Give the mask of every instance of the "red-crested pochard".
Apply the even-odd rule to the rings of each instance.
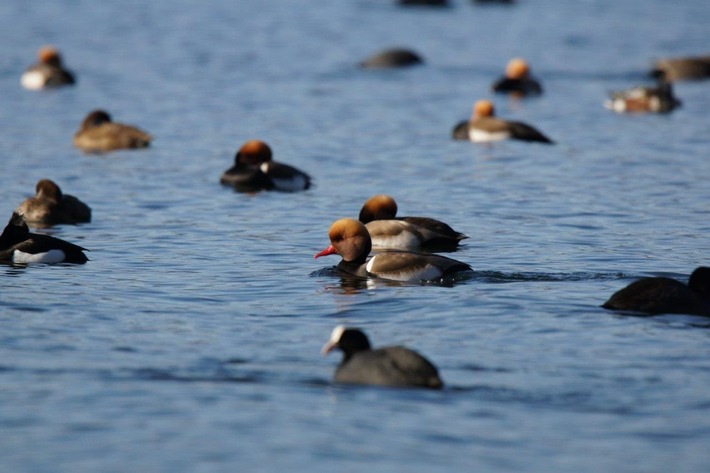
[[[456,231],[444,222],[429,217],[396,217],[397,211],[396,201],[390,195],[380,194],[370,198],[363,204],[359,216],[359,220],[366,225],[371,237],[373,248],[412,249],[420,248],[433,249],[453,249],[464,239],[469,238],[462,233]]]
[[[338,326],[333,330],[329,340],[322,349],[322,354],[326,355],[334,349],[338,349],[343,352],[343,357],[334,374],[334,381],[338,383],[395,387],[416,387],[438,389],[443,388],[443,383],[438,373],[437,367],[417,352],[403,346],[395,346],[372,349],[367,336],[360,329]]]
[[[523,58],[514,58],[509,61],[506,68],[504,76],[495,81],[492,85],[492,90],[497,93],[504,93],[519,97],[542,94],[542,87],[537,79],[531,76],[528,63]]]
[[[472,117],[469,121],[460,123],[453,129],[452,136],[456,139],[468,139],[474,142],[489,142],[510,139],[538,142],[548,144],[554,144],[553,141],[531,126],[521,122],[503,120],[495,117],[493,102],[486,100],[479,100],[474,104]]]
[[[47,88],[57,87],[65,85],[73,85],[75,82],[74,75],[63,67],[61,57],[57,49],[52,46],[43,46],[38,53],[38,63],[31,66],[21,75],[21,85],[25,88],[31,90],[37,90]]]
[[[223,173],[220,179],[221,184],[233,187],[238,191],[251,192],[262,190],[275,190],[289,192],[299,191],[309,189],[311,185],[311,177],[303,171],[289,165],[273,161],[271,148],[264,142],[259,140],[249,140],[241,146],[235,156],[235,164]]]
[[[344,218],[334,222],[331,226],[328,233],[331,244],[313,257],[317,258],[325,255],[338,254],[343,258],[337,267],[346,273],[362,277],[371,277],[404,282],[415,282],[437,280],[447,276],[472,269],[468,264],[439,255],[402,251],[386,251],[378,253],[367,259],[372,247],[370,234],[364,224],[351,218]]]

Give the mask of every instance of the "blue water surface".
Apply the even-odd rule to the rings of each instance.
[[[0,6],[0,96],[0,203],[2,220],[47,176],[93,207],[91,224],[55,227],[47,232],[91,249],[87,265],[0,267],[0,471],[27,472],[439,471],[532,472],[706,472],[710,466],[710,320],[690,316],[628,317],[598,307],[614,292],[640,276],[663,275],[685,280],[695,266],[710,264],[710,120],[710,82],[684,82],[675,87],[683,106],[669,115],[620,116],[601,107],[608,91],[643,83],[654,58],[708,53],[710,5],[706,0],[675,2],[521,0],[511,7],[482,6],[459,0],[449,8],[403,8],[385,0],[246,0],[121,2],[5,0]],[[437,217],[470,237],[453,256],[476,269],[450,286],[429,285],[349,284],[331,270],[338,257],[312,259],[328,243],[327,228],[336,218],[356,216],[366,197],[383,192],[395,196],[402,214]],[[406,344],[435,361],[447,386],[441,392],[336,386],[330,381],[339,357],[321,357],[318,351],[338,323],[363,327],[375,345]],[[218,182],[242,142],[256,138],[269,142],[277,159],[311,173],[315,187],[304,193],[238,194]],[[532,124],[557,141],[556,147],[508,141],[488,146],[450,139],[450,132],[479,98],[493,98],[500,116]],[[137,125],[155,135],[154,147],[89,156],[71,147],[71,137],[86,114],[94,108],[106,108],[116,120]],[[44,92],[23,91],[18,80],[42,44],[55,44],[79,79],[76,87]],[[519,101],[489,94],[489,86],[512,56],[526,57],[547,91],[538,99]],[[356,63],[382,48],[409,46],[425,57],[425,65],[403,70],[360,70]]]

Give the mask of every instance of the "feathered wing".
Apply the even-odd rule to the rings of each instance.
[[[510,131],[512,137],[519,140],[539,142],[549,144],[553,144],[555,142],[533,127],[527,124],[520,122],[508,122]]]
[[[445,276],[459,272],[473,270],[468,264],[441,255],[398,251],[388,251],[373,256],[366,267],[368,273],[380,278],[406,282],[415,282],[425,280],[435,280]]]
[[[456,231],[446,223],[436,219],[427,217],[422,217],[409,216],[405,217],[400,217],[401,220],[419,227],[428,229],[431,231],[440,235],[444,238],[448,238],[456,240],[460,240],[468,238],[465,234]]]

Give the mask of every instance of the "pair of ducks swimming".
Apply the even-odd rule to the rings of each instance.
[[[464,271],[470,271],[471,267],[465,263],[437,254],[417,252],[411,250],[454,250],[467,236],[453,229],[445,223],[435,219],[426,217],[396,217],[397,205],[392,197],[385,195],[376,195],[367,200],[360,211],[359,220],[348,218],[339,219],[332,224],[328,232],[330,245],[315,255],[315,258],[335,254],[340,255],[342,259],[338,266],[341,271],[358,277],[372,277],[403,282],[416,282],[424,280],[437,280]],[[368,259],[373,248],[381,251]]]
[[[73,138],[73,143],[76,147],[88,152],[97,153],[120,149],[130,149],[147,147],[153,139],[149,134],[133,126],[112,122],[110,115],[102,110],[95,110],[88,114]],[[21,76],[21,85],[27,89],[36,90],[76,84],[76,80],[73,73],[66,69],[63,65],[60,53],[53,46],[43,46],[38,53],[38,62],[27,69]]]
[[[149,134],[133,126],[112,122],[110,115],[102,110],[95,110],[88,114],[73,138],[73,144],[84,151],[96,153],[120,149],[130,149],[147,147],[152,139]],[[25,89],[36,90],[76,84],[76,80],[73,73],[64,67],[61,56],[57,49],[52,46],[43,46],[38,53],[38,62],[27,69],[21,76],[21,84]]]
[[[289,192],[309,189],[311,185],[311,177],[306,173],[292,166],[274,161],[272,150],[265,142],[258,140],[249,140],[236,153],[234,165],[222,174],[219,182],[244,192],[252,192],[262,190],[277,190]],[[152,139],[149,134],[131,125],[112,122],[110,116],[104,110],[96,110],[89,113],[74,136],[73,142],[76,147],[88,152],[105,152],[120,149],[134,149],[148,147]]]
[[[261,140],[249,140],[236,153],[234,165],[222,174],[219,182],[244,192],[253,192],[261,190],[277,190],[289,192],[310,189],[312,180],[308,174],[292,166],[274,161],[271,148]],[[75,146],[87,152],[105,152],[120,149],[132,149],[148,147],[152,139],[150,135],[134,126],[112,122],[110,115],[102,110],[93,110],[83,121],[73,140]]]
[[[262,190],[277,190],[290,192],[309,189],[311,185],[311,177],[306,173],[292,166],[274,161],[272,150],[265,142],[258,140],[249,140],[236,153],[234,165],[222,174],[219,182],[244,192],[252,192]],[[87,152],[97,153],[121,149],[134,149],[148,147],[152,139],[150,135],[134,126],[113,122],[109,114],[102,110],[95,110],[87,115],[73,138],[73,145]]]
[[[667,113],[682,105],[680,100],[673,94],[672,82],[684,80],[701,80],[710,78],[710,56],[693,56],[689,57],[667,58],[656,60],[650,74],[659,83],[655,86],[645,87],[641,86],[618,92],[612,92],[609,99],[605,103],[606,107],[617,112],[644,112]]]
[[[604,102],[605,107],[617,112],[640,112],[667,113],[680,106],[681,102],[674,95],[670,79],[673,68],[667,72],[663,69],[656,69],[652,76],[658,81],[656,86],[637,86],[626,90],[611,92],[609,99]],[[510,60],[506,68],[505,75],[492,85],[492,91],[498,93],[505,93],[518,98],[541,95],[542,87],[539,81],[531,76],[528,64],[524,59],[516,58]]]
[[[475,142],[489,142],[510,139],[551,144],[555,142],[532,126],[522,122],[504,120],[496,117],[493,103],[489,100],[480,100],[474,103],[472,115],[470,120],[459,122],[452,131],[453,139],[469,140]],[[531,75],[528,63],[520,58],[513,58],[506,66],[505,75],[494,82],[491,87],[492,92],[508,94],[518,98],[541,95],[543,90],[539,81]]]
[[[0,262],[19,264],[36,263],[69,263],[82,264],[89,260],[84,253],[86,249],[72,243],[47,235],[30,233],[28,223],[41,228],[45,228],[61,224],[73,224],[91,222],[91,208],[73,195],[64,194],[56,183],[48,179],[41,179],[36,186],[36,195],[23,201],[13,213],[0,238]]]

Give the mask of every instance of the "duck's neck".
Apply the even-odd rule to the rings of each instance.
[[[362,277],[366,277],[366,257],[361,260],[348,262],[343,260],[338,264],[338,268],[344,272],[353,275]]]

